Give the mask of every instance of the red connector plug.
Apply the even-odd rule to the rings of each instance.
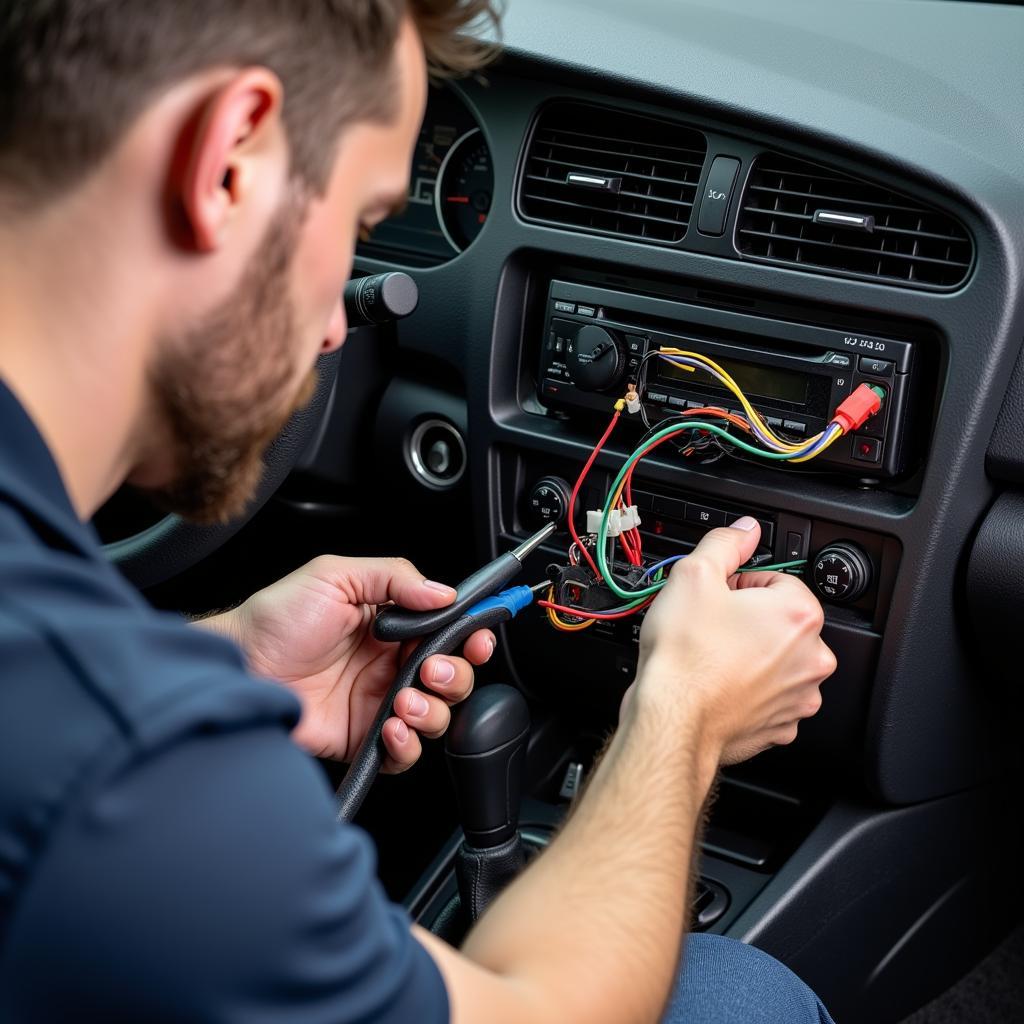
[[[878,386],[863,383],[841,403],[834,413],[833,420],[839,423],[846,433],[859,429],[868,419],[879,412],[886,392]]]

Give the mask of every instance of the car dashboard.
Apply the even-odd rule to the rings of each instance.
[[[356,275],[408,272],[421,292],[417,311],[392,327],[353,331],[342,364],[334,416],[305,470],[343,488],[353,481],[336,447],[359,408],[373,419],[372,460],[390,486],[386,531],[410,557],[451,577],[514,546],[548,520],[559,530],[527,567],[528,583],[567,561],[571,489],[627,390],[636,394],[577,495],[576,518],[605,506],[625,460],[649,433],[700,406],[737,410],[733,394],[658,355],[668,345],[696,350],[726,366],[767,423],[791,446],[811,442],[836,406],[864,384],[883,396],[881,412],[799,467],[750,457],[729,443],[688,452],[664,443],[638,463],[630,485],[645,551],[653,560],[686,553],[706,530],[749,513],[762,524],[761,562],[798,570],[826,607],[825,638],[839,658],[820,714],[803,725],[794,748],[770,753],[723,784],[723,821],[707,834],[702,875],[732,891],[732,905],[716,928],[766,946],[863,1019],[896,1019],[935,989],[925,953],[931,937],[954,922],[964,946],[945,955],[953,971],[985,943],[974,876],[995,841],[988,782],[1001,776],[1012,672],[1012,608],[1021,608],[1021,373],[1024,150],[1019,109],[1024,12],[1014,7],[921,0],[843,3],[589,3],[513,1],[505,17],[505,54],[478,77],[432,85],[404,214],[381,225],[356,253]],[[636,667],[639,617],[603,621],[584,631],[560,630],[539,613],[507,627],[496,677],[517,683],[552,723],[547,772],[556,782],[611,723]],[[848,937],[872,932],[855,952]]]

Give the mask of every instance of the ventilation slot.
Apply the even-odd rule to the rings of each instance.
[[[686,233],[706,153],[706,141],[701,133],[674,123],[587,105],[564,103],[549,107],[541,115],[530,145],[520,189],[520,210],[525,218],[591,233],[611,235],[660,244],[678,243]]]
[[[812,163],[768,153],[758,159],[747,185],[737,227],[737,245],[744,256],[921,288],[952,288],[964,282],[973,261],[973,244],[965,228],[952,217],[885,188]]]

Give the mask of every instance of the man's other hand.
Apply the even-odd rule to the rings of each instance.
[[[674,566],[667,583],[646,615],[640,638],[640,667],[635,686],[627,696],[663,707],[684,706],[699,717],[702,733],[712,741],[722,763],[737,763],[775,745],[789,744],[796,738],[799,721],[815,714],[821,706],[820,684],[836,669],[836,658],[820,637],[824,619],[821,605],[807,587],[793,576],[772,572],[737,573],[737,569],[755,552],[759,538],[759,525],[748,517],[726,528],[713,530],[703,538],[691,555]]]
[[[376,641],[371,629],[378,605],[391,600],[407,609],[419,611],[441,608],[455,600],[454,589],[427,580],[405,559],[370,559],[321,556],[250,598],[237,609],[204,621],[204,625],[229,635],[240,644],[254,673],[277,680],[296,693],[303,705],[303,716],[293,735],[296,741],[313,755],[343,760],[353,757],[410,646]],[[465,699],[473,689],[474,667],[488,661],[497,642],[489,630],[480,630],[465,642],[462,658],[436,655],[426,660],[419,675],[429,694],[410,687],[396,697],[393,717],[384,724],[383,737],[388,756],[382,770],[393,773],[412,767],[422,752],[419,736],[439,738],[449,726],[450,706]]]

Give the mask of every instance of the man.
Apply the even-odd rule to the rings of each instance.
[[[697,820],[718,766],[792,740],[836,662],[819,637],[822,611],[806,589],[788,576],[735,576],[758,542],[752,519],[712,533],[674,573],[643,626],[639,675],[623,706],[620,727],[573,818],[548,851],[492,906],[459,952],[414,927],[374,882],[371,846],[355,827],[337,827],[322,776],[304,751],[342,759],[355,749],[396,666],[397,652],[369,635],[375,605],[388,599],[418,610],[446,605],[454,594],[401,561],[321,558],[201,630],[151,610],[105,562],[86,521],[124,479],[149,490],[166,506],[206,522],[238,511],[258,478],[261,451],[305,395],[314,358],[340,345],[347,330],[339,300],[358,231],[379,222],[402,197],[425,100],[425,55],[454,68],[471,68],[481,50],[458,30],[489,10],[485,0],[20,0],[0,14],[0,773],[0,1020],[556,1022],[616,1023],[659,1019],[677,970]],[[824,1015],[809,992],[760,953],[720,942],[692,943],[673,1015],[750,1007],[796,1020]],[[472,666],[489,658],[495,638],[483,632],[468,641],[462,658],[432,658],[421,673],[426,692],[403,692],[384,730],[390,770],[408,768],[472,685]],[[757,959],[748,979],[723,977]]]

